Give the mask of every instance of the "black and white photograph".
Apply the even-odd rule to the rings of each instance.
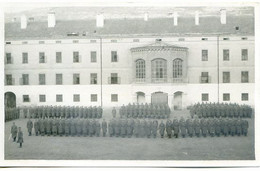
[[[256,56],[255,51],[256,47],[256,7],[253,3],[210,5],[164,5],[123,5],[103,4],[93,5],[89,4],[79,5],[68,4],[44,5],[26,3],[20,6],[5,5],[3,17],[4,34],[3,49],[3,97],[4,101],[3,112],[3,155],[5,161],[19,161],[23,160],[34,161],[48,160],[61,161],[77,160],[86,161],[198,161],[256,161],[255,131],[256,119]]]

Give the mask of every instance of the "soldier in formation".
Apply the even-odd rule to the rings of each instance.
[[[5,122],[17,119],[21,118],[20,117],[20,110],[22,110],[18,107],[19,108],[7,108],[9,107],[5,108]]]
[[[16,140],[18,130],[16,124],[15,126],[15,122],[13,122],[13,124],[11,128],[11,135],[13,139],[13,142],[17,141]]]
[[[223,117],[223,118],[227,117],[232,118],[239,118],[237,117],[243,118],[241,117],[246,118],[246,117],[250,118],[252,117],[253,109],[248,105],[244,105],[246,104],[241,105],[234,103],[198,103],[196,104],[188,107],[190,111],[191,117],[198,116],[199,118],[203,117],[204,118],[214,117],[218,118]]]

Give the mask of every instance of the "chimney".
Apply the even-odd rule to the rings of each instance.
[[[145,13],[144,16],[144,21],[148,21],[148,17],[149,17],[148,13]]]
[[[220,15],[220,20],[221,24],[226,24],[226,9],[221,9],[220,11],[221,17]]]
[[[174,26],[177,26],[178,24],[178,13],[176,12],[175,11],[173,15],[174,17]]]
[[[48,28],[50,28],[55,27],[56,23],[55,14],[55,12],[49,12],[48,15]]]
[[[199,25],[199,11],[196,11],[195,14],[195,25]]]
[[[26,29],[27,27],[27,17],[24,15],[22,15],[21,18],[21,29]]]
[[[96,17],[96,26],[99,27],[104,27],[104,18],[103,14],[98,14]]]

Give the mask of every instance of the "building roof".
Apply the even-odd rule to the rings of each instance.
[[[147,21],[140,19],[105,19],[104,27],[100,28],[96,28],[96,20],[65,20],[61,21],[57,20],[54,28],[48,28],[47,22],[28,22],[27,29],[21,29],[19,22],[7,23],[5,25],[5,36],[6,40],[20,40],[43,39],[76,39],[90,37],[108,36],[117,37],[129,36],[164,35],[173,35],[177,36],[186,35],[206,35],[227,34],[250,35],[254,35],[254,17],[250,16],[227,16],[227,24],[220,24],[220,17],[200,17],[200,24],[195,26],[194,18],[187,18],[178,17],[178,26],[174,26],[173,22],[173,18],[151,18]],[[79,36],[68,36],[69,33],[77,33]],[[239,27],[238,31],[235,27]]]

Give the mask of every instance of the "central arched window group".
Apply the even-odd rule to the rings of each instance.
[[[155,59],[151,61],[151,81],[155,83],[158,82],[167,82],[167,60],[163,59]],[[141,59],[138,59],[136,62],[136,80],[138,81],[145,80],[146,76],[145,74],[146,70],[145,60]],[[173,78],[182,78],[183,74],[183,60],[182,60],[178,58],[176,59],[174,59],[172,64],[173,66]]]

